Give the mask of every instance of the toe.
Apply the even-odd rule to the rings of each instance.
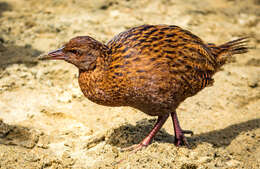
[[[190,134],[192,136],[194,134],[193,131],[189,130],[182,130],[182,133],[185,134]]]
[[[190,146],[185,136],[183,135],[182,135],[178,137],[175,137],[175,144],[177,147],[182,146],[187,146],[185,147],[190,148]]]
[[[147,146],[141,143],[140,144],[134,145],[129,147],[123,148],[119,151],[123,152],[128,151],[136,152],[140,150],[145,147]]]

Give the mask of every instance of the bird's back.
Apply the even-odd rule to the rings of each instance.
[[[204,43],[201,39],[188,31],[176,26],[158,25],[145,25],[136,27],[121,33],[114,38],[104,47],[106,51],[104,55],[97,58],[96,64],[91,71],[80,71],[79,82],[84,95],[94,102],[108,106],[129,106],[134,107],[150,115],[159,116],[163,114],[172,112],[184,100],[188,97],[193,96],[205,87],[213,84],[212,76],[226,62],[231,55],[245,53],[248,49],[245,45],[248,39],[242,38],[228,42],[219,46]]]
[[[145,103],[148,106],[155,105],[160,108],[171,109],[178,106],[178,104],[186,98],[195,94],[205,87],[213,83],[211,78],[215,71],[217,66],[215,58],[211,53],[210,49],[204,44],[202,40],[188,31],[176,26],[158,25],[154,26],[150,25],[145,25],[133,28],[118,35],[107,44],[111,51],[111,58],[108,75],[110,79],[114,80],[116,85],[122,90],[119,92],[126,96],[125,99],[131,107],[135,103],[137,108],[144,107]],[[153,110],[150,112],[157,112]]]

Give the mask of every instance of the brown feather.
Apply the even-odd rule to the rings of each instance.
[[[244,45],[246,38],[242,38],[219,46],[204,43],[200,38],[185,30],[177,26],[157,25],[145,25],[136,27],[121,33],[110,41],[106,45],[109,50],[105,50],[104,57],[98,57],[96,64],[96,69],[92,71],[86,71],[80,70],[79,81],[80,87],[87,98],[99,104],[110,106],[130,106],[141,110],[145,113],[151,115],[159,116],[166,113],[169,113],[176,109],[181,102],[187,98],[194,95],[204,88],[213,84],[214,81],[212,77],[219,67],[224,64],[228,57],[234,54],[246,53],[247,49]]]

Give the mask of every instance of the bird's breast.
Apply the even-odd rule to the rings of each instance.
[[[93,102],[101,105],[108,106],[124,106],[123,101],[123,100],[120,96],[118,89],[119,88],[111,87],[111,82],[107,82],[107,79],[103,77],[105,73],[91,72],[80,72],[79,75],[78,82],[79,80],[79,85],[85,97],[86,97]]]

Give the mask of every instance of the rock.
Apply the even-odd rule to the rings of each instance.
[[[248,80],[248,86],[252,88],[257,88],[259,86],[260,80],[260,76],[258,74],[254,74],[254,76],[252,75]]]

